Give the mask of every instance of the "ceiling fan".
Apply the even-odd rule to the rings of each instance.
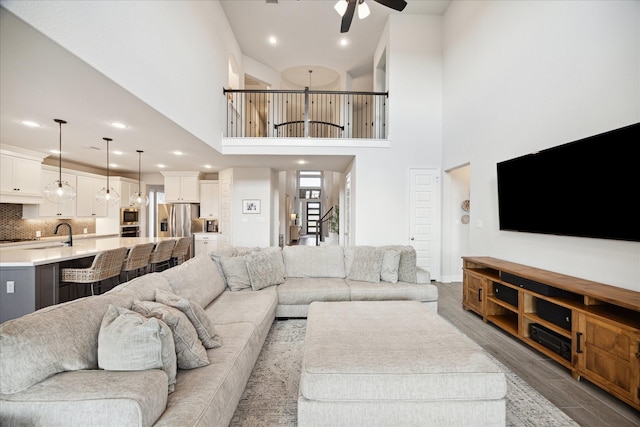
[[[362,19],[369,15],[369,9],[364,0],[339,0],[335,7],[335,8],[342,17],[341,28],[341,33],[345,33],[348,32],[351,25],[356,8],[358,5],[358,15]],[[398,11],[403,11],[407,4],[406,0],[372,0],[378,3],[385,6]]]

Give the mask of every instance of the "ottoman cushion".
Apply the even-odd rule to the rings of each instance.
[[[380,401],[401,400],[426,401],[503,399],[506,393],[506,380],[504,374],[483,352],[480,347],[446,321],[416,301],[393,301],[316,303],[310,304],[299,393],[306,399],[324,401]]]

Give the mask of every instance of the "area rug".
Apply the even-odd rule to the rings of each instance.
[[[276,426],[297,426],[297,406],[298,388],[306,324],[306,319],[277,320],[272,326],[233,418],[229,426],[255,427]],[[506,425],[513,427],[550,427],[579,426],[564,413],[493,357],[489,355],[500,367],[506,375],[507,381],[506,410]]]

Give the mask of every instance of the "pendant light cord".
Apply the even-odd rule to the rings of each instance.
[[[62,135],[61,137],[62,129],[62,124],[66,124],[67,122],[61,119],[55,119],[53,120],[59,124],[59,174],[58,187],[62,187],[61,169],[62,167]]]
[[[107,142],[107,180],[106,193],[108,194],[110,193],[109,178],[109,142],[113,139],[104,137],[103,139]]]
[[[141,150],[135,150],[138,152],[139,156],[139,179],[138,177],[139,189],[138,194],[141,195],[141,153],[143,153],[143,151]]]

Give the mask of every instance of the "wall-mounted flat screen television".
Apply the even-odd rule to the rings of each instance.
[[[640,122],[631,125],[498,163],[497,168],[499,219],[500,230],[632,241],[640,241],[640,212],[637,207],[640,190],[640,157],[637,153],[640,146]]]

